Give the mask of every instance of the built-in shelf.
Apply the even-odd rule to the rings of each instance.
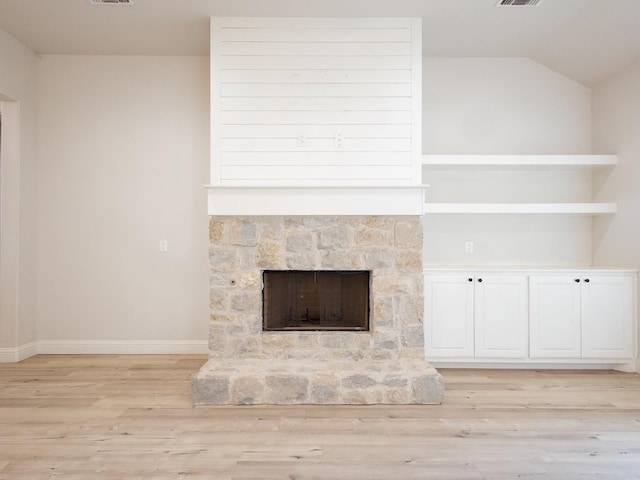
[[[603,215],[616,213],[617,207],[615,203],[426,203],[424,209],[424,214],[556,214],[579,215]]]
[[[423,167],[460,167],[464,170],[491,167],[497,168],[526,167],[534,168],[538,167],[549,168],[592,169],[597,168],[612,167],[617,164],[617,155],[443,155],[436,154],[422,156]],[[603,215],[616,213],[617,207],[615,203],[515,203],[511,202],[497,203],[451,203],[427,202],[424,208],[424,214],[512,214],[577,215]]]
[[[532,167],[536,166],[555,167],[598,167],[615,166],[617,163],[617,155],[422,155],[422,162],[424,166],[466,166],[470,167],[499,166],[506,167],[510,166],[519,167]]]

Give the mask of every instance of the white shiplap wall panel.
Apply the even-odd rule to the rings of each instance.
[[[357,69],[364,70],[378,70],[385,69],[412,70],[412,57],[408,55],[395,57],[385,56],[370,56],[354,57],[332,56],[233,56],[225,58],[225,69],[245,69],[266,70],[275,69],[292,70],[296,69],[335,70]]]
[[[420,183],[420,155],[421,25],[419,20],[404,18],[211,18],[211,45],[212,185],[416,185]]]
[[[401,124],[395,124],[373,125],[369,124],[315,125],[308,124],[304,126],[304,131],[308,138],[334,138],[337,132],[342,132],[346,138],[409,138],[411,134],[411,125]],[[241,124],[231,125],[227,124],[220,127],[220,138],[296,138],[302,129],[292,130],[290,125]]]
[[[411,111],[411,97],[377,97],[339,98],[314,98],[286,97],[272,98],[222,97],[221,102],[222,111],[244,111],[299,110],[321,111],[325,110],[370,111]]]
[[[278,84],[301,83],[357,83],[361,84],[374,83],[394,83],[407,84],[411,83],[411,69],[379,70],[341,70],[337,69],[331,70],[311,70],[300,69],[296,70],[260,70],[260,83],[274,83]],[[234,83],[238,84],[249,83],[256,83],[256,71],[251,69],[226,69],[221,72],[222,83]]]
[[[412,166],[411,152],[400,153],[376,152],[305,152],[305,165],[329,166],[334,165],[379,165]],[[300,165],[300,157],[299,152],[229,152],[225,154],[226,161],[225,165],[232,166],[273,166]]]
[[[390,125],[407,125],[411,123],[412,116],[411,112],[401,111],[339,111],[287,111],[273,110],[271,111],[223,111],[222,117],[230,124],[239,125],[245,124],[254,125],[258,124],[265,125],[288,125],[292,126],[291,134],[304,133],[304,125],[334,125],[338,115],[342,124],[371,125],[385,124]],[[299,130],[294,130],[294,126],[300,126]]]

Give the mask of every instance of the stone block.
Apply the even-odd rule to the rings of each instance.
[[[261,304],[262,304],[260,292],[248,291],[250,292],[240,292],[231,294],[230,305],[232,311],[241,312],[253,313],[261,310]]]
[[[385,377],[382,382],[383,385],[389,387],[404,387],[408,385],[408,380],[405,376],[397,374],[392,374]]]
[[[230,220],[229,232],[228,236],[230,244],[241,246],[254,246],[257,244],[258,234],[257,224],[252,221],[244,219],[236,219],[234,220]]]
[[[444,382],[442,376],[434,370],[432,374],[423,375],[412,380],[412,403],[419,404],[439,404],[442,400],[444,392]]]
[[[398,346],[397,342],[394,340],[381,340],[383,341],[378,341],[374,342],[374,348],[378,350],[397,350]]]
[[[388,404],[396,405],[397,404],[402,404],[404,405],[412,403],[411,398],[411,394],[407,389],[403,388],[393,389],[384,391],[384,398],[383,403]]]
[[[334,404],[338,402],[339,396],[338,391],[339,383],[337,377],[332,374],[322,374],[318,375],[314,375],[311,380],[311,402],[315,404]]]
[[[231,403],[235,404],[244,405],[260,404],[262,402],[264,387],[263,379],[256,376],[246,376],[238,378],[232,383],[231,390]]]
[[[229,272],[225,273],[219,272],[215,272],[210,275],[210,288],[223,287],[227,287],[232,286],[236,283],[235,276],[235,272]]]
[[[373,378],[367,375],[363,374],[356,374],[345,377],[342,381],[342,387],[350,389],[366,389],[377,385],[377,381]]]
[[[215,354],[221,354],[225,347],[225,325],[211,322],[209,327],[209,331],[208,346],[210,353]]]
[[[226,325],[235,323],[237,320],[237,315],[231,315],[214,311],[210,312],[210,328],[214,324],[226,324]]]
[[[401,336],[402,345],[408,347],[422,347],[424,344],[424,331],[422,327],[413,327],[411,328],[403,328],[402,331],[402,338]]]
[[[262,243],[257,247],[256,260],[256,267],[264,269],[275,269],[282,268],[281,248],[279,243]]]
[[[283,224],[276,218],[269,217],[265,219],[261,219],[261,228],[259,238],[262,241],[271,240],[281,242],[284,238],[285,229]]]
[[[323,249],[347,249],[353,246],[353,241],[350,234],[350,229],[344,225],[337,225],[332,227],[320,230],[318,241],[318,248]]]
[[[295,332],[269,332],[262,335],[262,341],[264,345],[269,347],[276,348],[292,347],[296,344],[295,339],[296,341]]]
[[[256,335],[261,334],[262,330],[262,318],[258,315],[246,315],[243,320],[246,330],[249,334]]]
[[[339,332],[325,332],[320,342],[322,346],[334,349],[340,349],[347,348],[351,346],[351,340],[352,336],[350,334]]]
[[[221,243],[223,239],[224,229],[224,221],[216,217],[209,217],[209,239],[211,244],[217,244]]]
[[[393,231],[373,228],[361,227],[356,230],[354,237],[355,244],[361,246],[389,246],[393,244]]]
[[[381,350],[375,349],[370,352],[370,358],[376,361],[391,360],[397,357],[397,352],[389,350]]]
[[[316,251],[306,252],[294,253],[288,254],[286,258],[286,268],[296,270],[311,270],[319,268],[319,257]]]
[[[238,261],[239,269],[244,270],[251,270],[256,268],[257,260],[256,249],[248,247],[238,247],[239,250],[238,255]]]
[[[295,253],[298,252],[309,252],[315,249],[315,242],[313,233],[308,231],[303,231],[301,232],[296,230],[287,232],[286,237],[286,251]]]
[[[266,385],[265,398],[265,403],[270,404],[296,404],[305,403],[308,399],[309,379],[301,375],[268,375],[265,380]]]
[[[422,253],[420,250],[408,249],[406,250],[399,250],[396,254],[396,266],[399,272],[422,273],[423,266]]]
[[[416,287],[415,282],[412,278],[392,272],[373,275],[372,288],[376,295],[389,295],[408,294],[414,292]]]
[[[392,327],[394,323],[393,306],[393,296],[388,295],[373,294],[373,320],[372,324],[376,326],[376,328],[385,327]]]
[[[387,230],[393,230],[394,227],[399,217],[391,216],[366,216],[361,218],[360,223],[370,228],[373,228]]]
[[[396,261],[395,258],[395,250],[388,248],[373,247],[366,250],[365,255],[365,266],[369,269],[389,269],[395,266]]]
[[[232,272],[238,269],[238,259],[237,252],[234,248],[216,246],[212,246],[209,250],[210,267],[212,272]]]
[[[356,270],[361,270],[365,269],[364,255],[358,250],[325,250],[320,252],[320,267],[325,269],[334,270],[347,270],[351,269]]]
[[[399,318],[402,325],[407,326],[417,326],[422,324],[422,320],[424,313],[424,299],[423,295],[416,294],[414,295],[397,295],[394,299],[394,309],[396,314]]]
[[[243,272],[239,275],[238,275],[236,283],[238,287],[243,289],[252,288],[261,288],[261,274],[259,270],[255,269],[251,271]]]
[[[229,379],[225,376],[200,376],[198,373],[192,380],[192,390],[194,403],[197,405],[208,404],[228,404],[230,399],[229,392]]]
[[[229,296],[228,292],[224,289],[217,288],[219,289],[210,289],[210,310],[215,311],[224,311],[228,310],[229,304]]]
[[[227,326],[225,330],[225,335],[228,337],[233,337],[244,336],[245,334],[244,326],[240,323],[238,323]]]
[[[395,227],[395,243],[398,248],[411,248],[419,250],[422,248],[423,242],[423,231],[421,223],[418,221],[399,221]]]
[[[334,224],[337,218],[333,216],[302,216],[301,219],[301,225],[302,225],[311,229],[315,229],[328,226]]]

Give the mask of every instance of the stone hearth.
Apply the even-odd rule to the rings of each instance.
[[[210,320],[209,359],[192,381],[194,404],[434,404],[441,403],[443,392],[442,376],[424,360],[422,319],[423,313],[422,229],[420,216],[279,216],[233,217],[210,217],[211,313]],[[262,332],[261,274],[263,270],[369,270],[371,274],[370,331],[320,331]]]

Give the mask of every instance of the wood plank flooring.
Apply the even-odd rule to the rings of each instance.
[[[21,479],[130,479],[313,480],[342,479],[366,480],[411,479],[499,480],[508,479],[591,479],[624,480],[640,479],[640,375],[614,372],[467,370],[442,370],[446,383],[445,403],[440,406],[391,406],[191,407],[190,378],[206,360],[204,356],[38,356],[17,364],[0,364],[0,480]]]

